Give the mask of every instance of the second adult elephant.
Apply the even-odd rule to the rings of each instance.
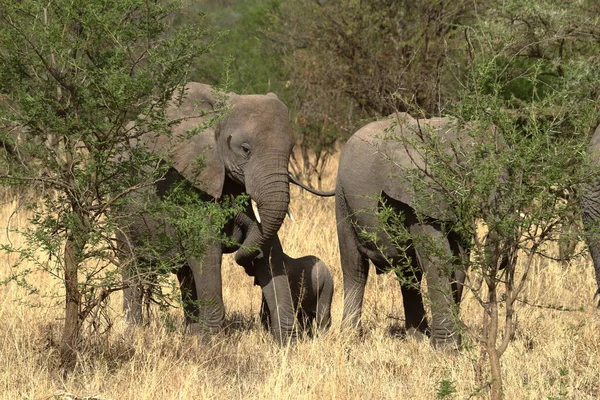
[[[260,253],[270,254],[270,247],[288,211],[289,199],[288,163],[293,144],[293,139],[287,108],[275,95],[243,95],[229,94],[218,97],[210,86],[197,83],[187,83],[181,96],[174,96],[167,111],[167,117],[180,122],[171,129],[171,135],[149,132],[141,136],[135,144],[161,157],[170,167],[163,179],[156,184],[157,195],[162,195],[175,185],[184,183],[190,191],[206,201],[217,201],[244,193],[250,196],[252,207],[247,210],[248,215],[256,221],[237,250],[235,258],[239,265],[249,266]],[[222,293],[221,262],[224,249],[222,243],[216,242],[208,246],[202,258],[188,257],[176,272],[184,297],[185,320],[195,330],[215,330],[222,326],[225,314]],[[282,264],[272,264],[267,256],[264,262],[255,263],[254,274],[274,312],[271,317],[276,321],[273,332],[277,341],[284,342],[293,335],[294,313],[289,284]],[[135,246],[157,233],[174,234],[171,228],[158,218],[149,218],[142,208],[122,230],[121,246],[125,253],[135,254]],[[133,283],[125,292],[125,307],[128,319],[134,322],[141,321],[141,289]],[[217,104],[226,104],[226,114],[204,130],[200,130],[214,114]],[[221,232],[227,236],[233,235],[234,223],[230,221]],[[201,157],[203,168],[196,168]]]
[[[449,204],[433,190],[415,188],[412,180],[407,178],[407,174],[428,170],[428,155],[413,145],[424,143],[434,136],[440,139],[446,153],[455,154],[453,145],[469,143],[469,135],[455,129],[450,119],[442,118],[416,120],[407,114],[401,113],[382,120],[370,123],[356,132],[342,148],[336,186],[336,214],[344,289],[343,324],[359,327],[362,311],[364,292],[371,260],[378,274],[396,269],[402,281],[413,283],[401,285],[407,331],[430,332],[434,345],[447,344],[458,345],[460,341],[456,318],[465,274],[460,260],[467,256],[469,239],[447,228],[451,215]],[[393,208],[395,214],[403,217],[402,225],[410,234],[427,238],[423,243],[400,243],[389,235],[377,213],[385,206]],[[426,278],[432,316],[431,325],[427,320],[420,283],[424,273]],[[400,272],[396,267],[407,258],[412,266]],[[431,183],[423,172],[424,187]],[[431,243],[439,250],[431,252]]]

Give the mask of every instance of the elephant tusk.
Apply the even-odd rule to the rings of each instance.
[[[261,222],[261,219],[259,213],[257,203],[252,198],[251,201],[252,209],[253,211],[257,221],[260,225]]]
[[[287,215],[288,213],[288,216],[292,222],[295,222],[295,219],[291,209],[292,208],[288,208]]]

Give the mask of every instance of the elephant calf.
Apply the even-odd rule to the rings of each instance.
[[[271,252],[268,257],[278,265],[283,264],[289,283],[293,303],[297,318],[297,326],[300,331],[312,335],[314,324],[319,331],[325,331],[331,326],[331,305],[334,287],[333,279],[325,263],[316,256],[309,255],[298,258],[292,258],[283,251],[280,240],[276,237],[270,247]],[[233,237],[239,242],[243,241],[246,232],[255,222],[245,214],[238,214],[235,218],[235,231]],[[271,319],[271,312],[268,299],[263,291],[260,313],[261,322],[266,329],[270,331]],[[256,265],[264,261],[265,257],[261,256],[255,260],[248,273],[254,275],[253,269],[260,270]]]
[[[314,325],[320,331],[325,331],[331,326],[331,305],[333,293],[333,279],[328,269],[323,261],[317,257],[310,255],[294,259],[281,251],[289,282],[294,306],[296,310],[299,331],[312,335]],[[263,293],[260,315],[261,322],[266,329],[270,330],[271,314],[267,302]]]

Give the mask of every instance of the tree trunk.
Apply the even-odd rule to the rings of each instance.
[[[491,378],[491,394],[490,398],[493,400],[501,400],[503,397],[503,389],[502,374],[500,362],[500,355],[496,347],[499,325],[498,310],[497,287],[497,278],[494,270],[493,276],[488,278],[488,298],[489,302],[488,305],[487,326],[485,338],[485,347],[489,358]]]
[[[490,398],[493,400],[500,400],[503,398],[502,375],[502,371],[500,368],[500,357],[495,349],[488,349],[488,355],[490,358],[490,369],[492,376],[491,394]]]
[[[488,348],[487,352],[489,357],[491,376],[491,394],[490,398],[493,400],[501,400],[503,397],[503,386],[501,369],[500,362],[500,357],[497,350],[494,348]]]
[[[79,314],[81,301],[81,294],[78,287],[78,265],[76,253],[77,251],[75,240],[71,233],[67,239],[64,251],[64,273],[66,297],[64,326],[60,346],[61,367],[65,373],[73,370],[76,364],[77,358],[76,348],[79,336],[80,324]]]

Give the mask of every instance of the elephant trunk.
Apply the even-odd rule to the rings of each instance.
[[[248,265],[261,253],[261,248],[277,234],[287,214],[290,199],[287,169],[288,158],[283,156],[278,160],[271,163],[266,163],[257,168],[254,174],[249,176],[249,183],[246,188],[251,199],[256,205],[255,216],[261,221],[258,225],[249,231],[240,249],[236,254],[236,262],[244,267]],[[253,175],[260,178],[252,179]]]
[[[262,257],[258,257],[254,262],[256,265],[256,283],[261,286],[263,294],[263,311],[269,314],[261,317],[264,321],[268,321],[271,332],[276,342],[281,345],[291,344],[295,342],[297,338],[297,329],[294,301],[290,284],[286,271],[286,264],[284,260],[285,256],[278,238],[275,236],[271,241],[264,246],[264,253]]]

